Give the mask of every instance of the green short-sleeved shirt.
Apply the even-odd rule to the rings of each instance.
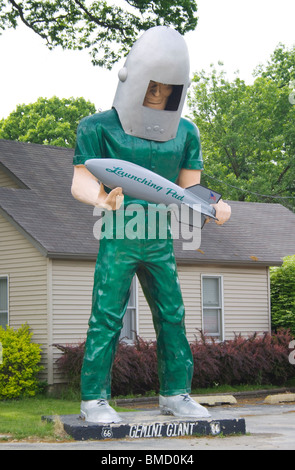
[[[96,114],[82,119],[78,126],[75,153],[73,161],[74,165],[84,164],[87,159],[96,158],[116,158],[131,162],[153,171],[158,174],[173,182],[177,181],[181,168],[187,169],[203,170],[203,163],[200,139],[198,128],[189,120],[181,118],[177,134],[175,138],[166,142],[159,142],[143,139],[126,134],[123,129],[115,109],[111,110]]]

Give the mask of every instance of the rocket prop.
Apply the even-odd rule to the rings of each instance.
[[[86,168],[101,182],[110,189],[121,187],[124,194],[133,198],[138,199],[157,204],[163,204],[167,206],[174,204],[180,208],[184,205],[188,207],[190,212],[195,211],[201,213],[201,226],[202,228],[207,217],[215,219],[215,210],[211,205],[218,202],[221,197],[219,193],[206,188],[199,184],[184,189],[161,176],[141,166],[125,161],[118,159],[90,159],[85,162]],[[195,225],[192,220],[195,218],[189,217],[189,225]]]

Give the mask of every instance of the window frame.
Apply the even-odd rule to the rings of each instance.
[[[204,335],[208,337],[212,337],[218,341],[224,341],[224,293],[223,276],[220,274],[201,274],[201,300],[202,322],[202,330]],[[219,291],[219,307],[214,306],[210,307],[204,306],[204,279],[218,279]],[[215,333],[206,333],[204,328],[205,324],[205,314],[204,310],[211,310],[219,310],[219,314],[218,318],[219,328],[220,331]]]
[[[123,327],[121,331],[120,338],[120,339],[129,344],[133,344],[134,343],[136,334],[138,334],[138,280],[136,274],[132,280],[131,287],[131,289],[134,289],[134,297],[135,301],[134,306],[129,306],[129,300],[123,320]],[[135,310],[134,321],[134,327],[135,325],[134,331],[131,336],[131,338],[126,337],[122,333],[124,326],[124,324],[125,320],[126,322],[128,309],[132,309]]]
[[[10,326],[9,325],[9,319],[10,321],[9,311],[9,276],[7,275],[0,275],[0,280],[6,279],[6,283],[7,301],[7,310],[0,311],[0,313],[6,313],[7,315],[7,320],[6,325]]]

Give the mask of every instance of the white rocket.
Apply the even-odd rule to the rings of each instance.
[[[215,219],[215,210],[211,205],[218,202],[221,197],[220,194],[205,187],[199,184],[184,189],[163,177],[149,170],[130,162],[118,159],[106,159],[94,158],[86,161],[85,166],[98,180],[110,189],[121,187],[124,194],[133,198],[146,201],[155,204],[163,204],[170,207],[174,205],[181,208],[184,205],[190,208],[190,210],[201,213],[201,226],[202,228],[207,217]]]

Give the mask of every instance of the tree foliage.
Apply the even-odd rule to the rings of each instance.
[[[126,54],[137,37],[139,33],[155,25],[168,25],[173,27],[182,34],[195,29],[197,24],[197,6],[195,0],[179,0],[175,2],[168,0],[149,1],[145,0],[121,0],[122,6],[113,5],[111,1],[98,0],[0,0],[0,29],[16,28],[20,21],[41,37],[50,49],[60,45],[65,49],[86,49],[90,52],[93,64],[110,68],[121,56]]]
[[[60,99],[56,97],[48,98],[39,98],[35,103],[18,105],[16,109],[7,118],[0,121],[0,138],[34,143],[54,145],[64,147],[74,147],[76,138],[76,130],[79,122],[82,118],[95,113],[95,105],[83,98],[78,98]]]
[[[258,66],[254,72],[254,76],[261,76],[264,78],[268,78],[274,81],[280,86],[288,86],[295,78],[295,47],[288,50],[285,45],[279,44],[275,50],[267,64],[265,65],[262,64]]]
[[[272,326],[274,329],[283,328],[289,328],[295,337],[295,255],[284,258],[283,266],[271,268],[271,273],[270,277],[271,281],[271,300],[272,322]]]
[[[225,198],[236,200],[279,202],[294,210],[295,206],[295,107],[290,101],[290,80],[295,74],[295,48],[288,51],[279,45],[267,66],[256,69],[256,79],[252,85],[248,85],[237,76],[232,81],[228,80],[222,68],[212,68],[210,73],[200,72],[195,74],[193,82],[193,90],[190,95],[189,105],[194,119],[200,130],[205,162],[205,183],[212,185],[211,177],[215,180],[214,187],[222,193]]]

